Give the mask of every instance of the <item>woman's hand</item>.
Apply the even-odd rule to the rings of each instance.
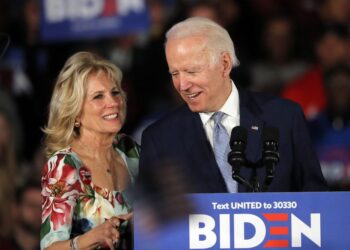
[[[119,245],[120,239],[120,235],[119,228],[122,222],[126,220],[131,220],[133,216],[133,213],[126,214],[117,216],[115,216],[107,220],[100,225],[81,235],[77,239],[77,246],[79,250],[94,249],[108,249],[113,250]],[[47,250],[64,249],[71,249],[70,245],[72,240],[62,241],[56,242],[47,248]]]
[[[94,248],[98,248],[102,249],[104,248],[108,248],[112,250],[119,244],[120,239],[120,235],[119,228],[122,222],[126,220],[130,220],[133,216],[133,212],[128,214],[126,214],[112,217],[100,225],[92,229],[79,237],[78,242],[78,247],[84,249],[85,246]]]

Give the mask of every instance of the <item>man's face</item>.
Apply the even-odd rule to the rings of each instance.
[[[213,63],[210,57],[210,53],[204,45],[205,41],[203,37],[195,36],[179,39],[169,39],[166,45],[166,57],[173,82],[175,88],[193,112],[214,112],[220,109],[225,102],[229,95],[232,87],[230,81],[229,75],[232,63],[228,53],[223,53],[217,63]]]

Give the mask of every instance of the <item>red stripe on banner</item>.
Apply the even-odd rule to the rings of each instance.
[[[270,227],[270,235],[288,235],[289,231],[288,227]]]
[[[288,221],[288,214],[286,213],[272,214],[268,214],[264,213],[263,216],[269,221]]]
[[[264,248],[282,247],[288,247],[289,245],[289,241],[287,240],[270,240],[265,243]]]
[[[105,0],[105,4],[102,16],[112,16],[116,15],[117,11],[116,1],[114,0]]]

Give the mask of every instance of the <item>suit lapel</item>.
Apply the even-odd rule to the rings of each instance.
[[[204,130],[202,122],[200,118],[199,114],[191,112],[187,107],[185,110],[185,115],[186,119],[183,124],[183,137],[180,139],[183,141],[182,145],[184,145],[187,155],[190,159],[192,171],[191,172],[195,171],[198,175],[198,178],[201,178],[201,182],[208,187],[211,192],[226,192],[226,186],[224,181],[221,175],[218,167],[211,147]]]
[[[186,106],[184,110],[184,116],[185,120],[182,124],[183,131],[181,140],[182,140],[186,154],[191,160],[191,172],[198,173],[198,178],[200,178],[204,185],[208,185],[209,190],[216,192],[227,192],[226,185],[217,165],[213,152],[204,130],[203,125],[200,119],[199,114],[191,112]],[[261,110],[254,98],[247,92],[239,89],[240,113],[240,125],[247,129],[247,145],[245,153],[248,160],[254,162],[260,159],[262,150],[262,133],[265,123],[259,116]],[[241,175],[247,180],[249,180],[251,174],[251,170],[244,167],[241,170]],[[247,189],[243,186],[239,184],[239,192],[243,192]]]
[[[247,145],[245,153],[246,159],[252,162],[256,162],[260,159],[262,150],[262,132],[265,125],[264,121],[260,119],[259,115],[261,112],[260,108],[253,98],[248,94],[250,93],[240,90],[239,89],[240,107],[240,125],[247,129]],[[246,169],[244,166],[241,170],[241,174],[245,179],[249,180],[251,174],[251,170]],[[245,187],[241,185],[239,187],[239,191],[245,191]]]

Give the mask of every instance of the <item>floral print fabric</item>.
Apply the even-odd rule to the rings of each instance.
[[[132,211],[132,202],[130,202],[124,191],[112,191],[97,186],[92,182],[90,170],[84,166],[76,154],[75,154],[70,147],[57,152],[48,160],[43,169],[42,176],[42,195],[43,201],[42,209],[41,244],[41,250],[57,241],[67,240],[73,237],[84,233],[102,223],[113,216],[128,213]],[[139,146],[126,136],[119,135],[113,145],[123,158],[128,169],[133,184],[133,182],[138,173]]]

